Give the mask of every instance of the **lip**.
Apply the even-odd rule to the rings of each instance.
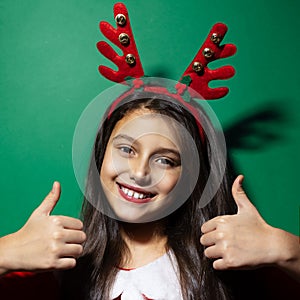
[[[118,189],[120,194],[125,200],[133,203],[142,204],[147,203],[152,201],[155,196],[155,194],[149,192],[142,189],[131,186],[125,184],[117,183]],[[151,197],[149,197],[141,199],[137,199],[132,196],[125,194],[121,187],[123,187],[138,193],[149,194],[151,194]]]

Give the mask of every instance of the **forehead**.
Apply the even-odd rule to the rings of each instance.
[[[133,139],[137,139],[146,135],[156,135],[170,140],[177,146],[179,142],[179,137],[181,129],[181,125],[173,119],[167,116],[158,113],[152,112],[146,109],[140,109],[129,113],[120,120],[116,125],[112,133],[112,137],[119,134],[123,134],[130,135]]]

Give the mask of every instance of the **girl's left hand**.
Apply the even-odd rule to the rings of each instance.
[[[241,185],[244,177],[240,175],[235,180],[232,187],[232,193],[238,208],[237,214],[233,215],[227,215],[215,217],[202,225],[201,230],[203,234],[200,240],[201,244],[207,247],[204,252],[206,257],[214,259],[213,265],[214,269],[220,270],[231,269],[249,269],[265,265],[274,265],[288,269],[299,275],[299,265],[295,267],[295,265],[288,266],[293,259],[299,264],[299,246],[297,237],[289,233],[271,226],[266,223],[252,203],[250,202]]]

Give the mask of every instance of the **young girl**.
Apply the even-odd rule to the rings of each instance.
[[[232,269],[250,269],[268,265],[280,268],[299,280],[300,274],[300,251],[297,237],[265,223],[242,189],[243,176],[239,176],[233,181],[227,166],[222,140],[199,105],[190,98],[184,99],[183,94],[173,93],[175,86],[150,87],[142,81],[136,80],[130,92],[118,96],[108,111],[96,137],[89,169],[82,214],[83,224],[78,220],[62,216],[49,216],[59,198],[60,188],[58,183],[54,184],[53,190],[20,231],[0,240],[0,273],[16,270],[43,270],[72,269],[60,275],[60,290],[62,299],[156,299],[254,299],[253,287],[257,287],[252,272],[246,281],[247,273],[228,272]],[[142,71],[129,24],[127,13],[122,4],[117,4],[115,14],[119,29],[115,30],[106,24],[102,24],[102,31],[123,50],[124,56],[120,57],[106,44],[98,44],[98,48],[104,55],[123,68],[118,72],[103,67],[100,71],[108,78],[124,79],[123,69],[132,72],[133,77],[142,76]],[[207,69],[206,65],[214,58],[228,57],[236,51],[232,45],[218,46],[226,31],[224,24],[216,24],[203,47],[182,77],[196,87],[206,85],[211,79],[231,77],[234,73],[231,67],[223,67],[216,71]],[[225,88],[212,89],[221,97],[227,93]],[[211,96],[213,90],[205,86],[206,98]],[[249,286],[242,288],[245,281]]]
[[[122,295],[121,299],[133,299],[134,294],[152,299],[181,299],[183,295],[193,295],[197,299],[200,292],[200,285],[214,284],[220,293],[224,293],[221,282],[215,277],[213,281],[206,271],[208,261],[203,254],[204,249],[199,242],[201,235],[201,225],[211,217],[221,214],[229,214],[234,212],[234,204],[228,190],[227,175],[224,179],[214,201],[204,208],[200,200],[212,169],[222,169],[223,157],[219,157],[219,162],[212,162],[213,153],[210,149],[216,149],[217,141],[210,126],[210,143],[204,137],[200,138],[199,128],[196,119],[179,103],[172,98],[157,94],[144,92],[137,92],[123,100],[125,103],[114,110],[104,122],[96,138],[94,153],[96,169],[92,158],[87,187],[86,198],[94,202],[86,201],[83,212],[84,230],[88,237],[85,247],[87,259],[84,264],[91,273],[91,277],[86,277],[89,284],[87,289],[94,298],[113,299]],[[201,113],[201,125],[206,129],[207,117]],[[142,271],[144,265],[146,269],[152,266],[157,274],[147,274],[148,270]],[[156,261],[163,264],[156,266],[151,265]],[[129,283],[128,276],[133,276],[133,282]],[[141,276],[149,278],[141,282]],[[158,281],[153,282],[154,275]],[[217,171],[213,176],[217,177]]]
[[[83,209],[84,230],[87,235],[83,257],[79,259],[77,268],[68,273],[63,280],[63,298],[94,299],[231,299],[237,291],[239,273],[218,272],[217,270],[251,268],[274,264],[299,276],[299,247],[296,237],[267,225],[247,198],[241,187],[243,177],[239,176],[233,184],[227,166],[215,193],[204,207],[202,195],[210,178],[217,184],[219,173],[223,168],[224,158],[218,151],[220,144],[219,138],[206,115],[195,101],[190,102],[200,114],[196,117],[185,107],[171,96],[138,90],[122,100],[116,108],[110,110],[97,135],[86,188],[86,198]],[[197,165],[196,155],[200,163]]]
[[[240,273],[219,272],[219,270],[252,268],[267,265],[274,265],[289,272],[299,278],[299,265],[300,257],[297,237],[266,224],[248,199],[241,187],[243,177],[239,176],[233,184],[227,167],[215,194],[205,207],[200,200],[210,176],[217,182],[224,163],[222,154],[215,158],[219,143],[218,136],[200,106],[191,99],[190,103],[200,113],[196,117],[183,105],[168,95],[136,90],[118,104],[116,108],[110,109],[97,135],[90,165],[83,209],[83,224],[78,220],[66,217],[49,215],[59,197],[59,185],[55,182],[53,190],[20,231],[1,240],[0,251],[2,272],[21,269],[26,270],[66,269],[74,267],[79,256],[76,267],[61,276],[61,299],[230,299],[236,295],[242,278]],[[82,244],[86,238],[83,255]]]

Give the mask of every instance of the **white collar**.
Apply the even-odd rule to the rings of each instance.
[[[110,299],[131,300],[143,300],[147,299],[160,300],[178,300],[182,299],[181,289],[179,279],[179,273],[176,259],[173,253],[170,250],[169,252],[150,263],[144,266],[130,270],[125,270],[121,269],[118,273],[110,295],[111,295]]]

